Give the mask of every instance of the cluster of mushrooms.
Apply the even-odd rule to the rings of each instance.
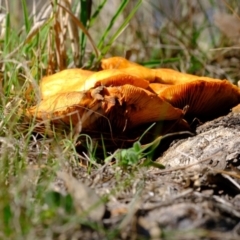
[[[228,112],[231,108],[240,103],[240,91],[238,87],[225,80],[214,79],[206,77],[201,77],[183,73],[169,69],[150,69],[129,61],[127,59],[119,57],[111,57],[113,58],[103,59],[101,63],[102,70],[96,72],[79,69],[68,69],[52,75],[44,77],[40,82],[41,101],[37,105],[27,109],[27,116],[40,122],[44,122],[48,121],[53,125],[60,123],[70,126],[80,126],[81,131],[111,131],[117,133],[128,132],[135,128],[148,123],[163,121],[178,120],[183,121],[188,124],[186,120],[196,118],[203,121],[219,116]]]

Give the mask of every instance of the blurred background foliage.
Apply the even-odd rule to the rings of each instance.
[[[49,1],[45,0],[37,1],[27,0],[27,11],[31,20],[28,27],[24,22],[23,9],[23,1],[16,0],[8,1],[1,0],[1,4],[2,8],[0,13],[5,14],[8,10],[11,14],[11,29],[16,29],[20,35],[24,35],[24,24],[28,34],[32,27],[50,16],[54,10],[50,3],[59,3],[65,6],[67,1],[72,12],[80,21],[85,27],[99,51],[101,57],[107,57],[115,55],[125,56],[131,60],[138,62],[150,67],[170,67],[182,71],[202,75],[207,75],[218,78],[226,78],[235,83],[240,79],[239,71],[236,71],[236,67],[240,64],[239,60],[240,56],[239,43],[240,31],[239,16],[240,8],[237,0],[194,0],[190,1],[176,0],[153,0],[143,1],[135,0],[127,1],[113,0],[91,1],[69,0]],[[52,68],[50,72],[73,66],[82,67],[97,66],[86,62],[94,56],[93,49],[82,30],[73,29],[73,36],[76,44],[74,49],[70,55],[67,51],[63,57],[65,62]],[[137,11],[128,22],[122,27],[123,22],[134,12]],[[124,6],[119,12],[119,6],[125,2]],[[47,68],[45,63],[41,66]],[[76,26],[76,21],[71,24]]]

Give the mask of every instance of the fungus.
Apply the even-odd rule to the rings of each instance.
[[[130,74],[131,72],[128,73],[121,70],[116,70],[112,69],[95,72],[79,69],[67,69],[60,72],[43,78],[40,84],[40,88],[41,94],[42,99],[45,99],[59,93],[65,93],[77,91],[84,91],[101,85],[106,86],[117,86],[126,84],[130,84],[139,87],[143,88],[147,88],[149,84],[146,80],[137,76],[134,76],[134,74]]]
[[[92,125],[100,115],[96,114],[92,114],[98,112],[100,114],[101,102],[92,97],[91,92],[81,93],[83,92],[69,92],[67,93],[59,93],[42,100],[39,104],[28,109],[26,113],[27,117],[32,118],[36,118],[38,122],[45,122],[47,121],[53,123],[63,123],[68,125],[72,124],[73,126],[77,125],[82,120],[82,128],[87,128],[92,126]]]
[[[240,92],[237,86],[233,85],[229,81],[225,80],[213,80],[209,81],[203,80],[196,80],[188,83],[177,85],[170,86],[165,88],[158,88],[158,96],[172,104],[173,106],[178,108],[182,108],[187,105],[189,106],[187,113],[188,116],[197,117],[203,120],[210,119],[227,113],[233,106],[237,105],[240,101]]]
[[[102,69],[120,69],[132,67],[139,66],[141,67],[142,66],[138,64],[130,61],[122,57],[117,56],[115,57],[108,58],[106,59],[102,59],[101,61],[101,65]]]
[[[27,116],[31,118],[35,117],[39,122],[47,120],[54,124],[61,122],[65,124],[74,126],[80,123],[83,130],[113,130],[119,132],[124,132],[144,124],[164,120],[178,120],[185,116],[185,107],[188,106],[187,110],[186,117],[196,117],[202,120],[210,119],[226,113],[233,107],[240,102],[240,93],[238,88],[226,80],[221,80],[181,73],[177,71],[169,69],[150,69],[131,62],[123,58],[117,57],[102,60],[102,66],[105,70],[97,72],[93,72],[80,69],[68,69],[48,77],[44,77],[40,85],[42,97],[42,101],[37,105],[31,108],[27,109]]]
[[[158,95],[165,89],[173,85],[168,84],[156,83],[150,83],[148,89],[148,90],[157,94]]]
[[[86,81],[87,78],[95,72],[79,69],[67,69],[62,71],[61,71],[52,75],[43,77],[40,83],[41,99],[45,99],[52,96],[56,94],[67,92],[76,91],[73,89],[76,89],[79,85]]]
[[[80,91],[87,90],[94,87],[101,86],[120,86],[126,84],[134,85],[134,86],[142,88],[147,88],[149,84],[150,83],[133,72],[131,71],[124,71],[120,69],[106,69],[108,70],[103,70],[95,73],[89,77],[88,77],[84,83],[76,89],[76,91]]]
[[[124,58],[120,57],[113,57],[106,59],[102,59],[101,64],[102,68],[105,69],[120,69],[124,71],[129,74],[132,72],[133,75],[138,76],[147,80],[150,82],[156,82],[164,84],[173,85],[185,83],[194,81],[195,80],[203,80],[208,81],[212,80],[212,78],[206,77],[202,77],[184,73],[171,69],[164,68],[152,69],[145,67],[130,61]],[[220,79],[215,79],[218,80]]]
[[[184,115],[181,109],[175,108],[170,104],[159,97],[155,94],[148,91],[131,85],[125,85],[117,87],[110,87],[106,88],[108,94],[116,100],[116,105],[108,111],[106,115],[113,126],[119,129],[130,129],[145,123],[148,123],[163,120],[174,120],[179,119]]]
[[[27,114],[28,117],[35,117],[39,121],[50,120],[52,123],[63,122],[70,125],[70,123],[74,126],[82,120],[82,129],[86,130],[91,129],[99,129],[103,130],[109,124],[111,124],[111,128],[117,131],[123,131],[140,125],[146,123],[162,120],[172,120],[181,118],[182,114],[182,110],[175,108],[170,104],[159,97],[157,95],[146,90],[132,85],[126,84],[126,85],[115,87],[105,87],[101,86],[84,92],[73,92],[57,94],[41,101],[38,105],[28,109]]]
[[[163,83],[164,84],[175,85],[192,82],[192,81],[197,80],[211,81],[214,79],[207,77],[202,77],[184,73],[171,69],[164,68],[160,68],[158,69],[152,69],[153,73],[154,71],[155,78],[155,82]],[[218,80],[220,79],[216,79],[214,80]]]
[[[127,60],[127,59],[120,57],[111,57],[113,58],[103,59],[102,58],[101,65],[102,69],[106,70],[107,69],[119,69],[126,73],[127,74],[129,74],[142,78],[151,82],[155,81],[155,72],[150,69],[133,62]]]

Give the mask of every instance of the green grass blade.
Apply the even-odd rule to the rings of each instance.
[[[8,12],[6,15],[6,27],[4,39],[4,55],[10,52],[10,31],[11,27],[10,20],[10,15]]]
[[[96,18],[97,20],[97,17],[102,10],[102,9],[105,5],[107,1],[108,0],[104,0],[101,4],[99,4],[96,10],[92,15],[91,19],[89,23],[89,27],[93,26],[93,23],[94,25]]]
[[[104,142],[104,138],[102,134],[101,135],[101,139],[103,151],[103,156],[105,160],[107,157],[107,152]]]
[[[5,57],[11,50],[11,42],[10,37],[11,39],[11,31],[10,33],[11,26],[10,19],[10,15],[8,12],[6,15],[6,27],[4,39],[4,45],[3,52]],[[11,84],[10,81],[5,81],[3,85],[4,93],[5,94],[8,96],[11,88]],[[4,79],[7,79],[8,77],[8,71],[11,69],[11,65],[6,63],[4,65],[4,69],[3,76],[4,74]]]
[[[105,40],[112,28],[114,24],[123,11],[126,7],[129,2],[129,0],[123,0],[121,4],[116,12],[110,21],[110,22],[108,26],[102,36],[100,40],[98,45],[98,49],[100,49],[100,51],[103,46]]]
[[[80,2],[81,7],[80,16],[80,20],[83,25],[87,30],[88,28],[88,24],[89,20],[91,17],[91,15],[92,1],[82,0]],[[82,60],[84,56],[86,47],[86,36],[83,31],[81,34],[80,42],[81,56],[81,63],[79,64],[82,64]]]
[[[140,63],[142,65],[146,67],[152,68],[156,67],[160,67],[158,66],[162,64],[173,63],[178,62],[182,59],[178,57],[174,57],[176,58],[160,59],[152,60]]]
[[[91,9],[92,1],[81,0],[80,3],[81,4],[80,19],[83,25],[86,27],[89,20],[91,16]]]
[[[27,34],[30,30],[31,26],[31,25],[29,16],[27,6],[26,0],[22,0],[22,5],[24,18],[24,22]]]
[[[139,0],[128,16],[126,18],[124,21],[115,33],[110,39],[107,45],[102,50],[102,55],[105,55],[108,51],[114,42],[118,37],[124,30],[127,26],[132,18],[135,14],[137,10],[138,10],[142,3],[142,0]],[[117,12],[117,17],[120,14],[126,6],[125,4],[124,7],[124,8],[119,8],[119,10]],[[111,25],[112,20],[110,23],[109,27],[110,26],[112,27],[113,24],[112,23]],[[101,50],[102,44],[102,42],[100,47],[99,45],[99,49]],[[129,1],[125,1],[123,2],[127,2]],[[114,21],[113,23],[116,21],[114,19]],[[115,19],[117,18],[112,18]],[[105,38],[104,39],[105,41]]]

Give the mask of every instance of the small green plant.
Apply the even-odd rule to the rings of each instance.
[[[156,163],[152,161],[152,157],[155,150],[161,143],[162,140],[169,137],[180,135],[187,134],[191,136],[193,135],[192,133],[188,131],[184,131],[166,134],[162,136],[157,137],[156,139],[149,143],[144,145],[142,145],[140,141],[146,133],[154,124],[153,124],[145,131],[138,141],[134,142],[133,146],[131,148],[125,149],[119,149],[113,154],[105,159],[105,162],[108,162],[114,159],[116,160],[116,164],[124,168],[138,166],[139,164],[143,166],[153,166],[162,169],[166,168],[161,164]]]
[[[162,137],[160,137],[155,140],[151,143],[150,143],[145,146],[141,145],[140,141],[147,132],[148,131],[152,128],[154,124],[152,124],[142,135],[138,141],[134,142],[133,146],[131,148],[125,149],[118,149],[114,154],[110,156],[105,159],[105,163],[111,161],[113,158],[117,160],[116,161],[117,165],[126,168],[131,166],[132,167],[139,165],[139,164],[142,159],[146,159],[148,160],[148,156],[150,156],[154,150],[160,143]],[[159,168],[163,168],[165,167],[159,164]],[[147,161],[149,163],[151,162]],[[146,160],[145,163],[146,164]]]

